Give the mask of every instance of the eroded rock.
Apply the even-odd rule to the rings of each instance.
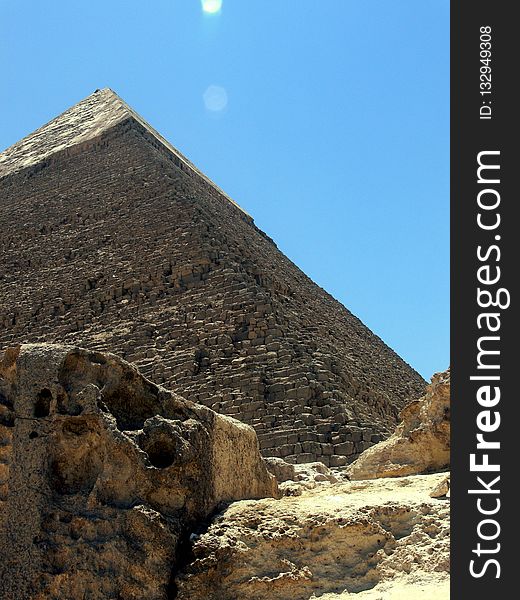
[[[450,370],[434,375],[424,397],[411,403],[400,412],[401,422],[392,436],[386,440],[368,449],[349,467],[348,472],[351,479],[355,480],[403,476],[414,474],[438,471],[447,468],[450,464]]]
[[[173,590],[171,580],[181,540],[187,528],[208,516],[221,501],[278,495],[276,482],[263,463],[254,431],[242,423],[185,400],[145,379],[134,367],[117,357],[72,347],[40,344],[8,349],[0,364],[0,595],[3,600],[105,598],[164,600]]]
[[[430,498],[429,491],[443,479],[443,474],[335,484],[301,492],[299,497],[285,497],[279,500],[236,501],[215,518],[208,529],[193,534],[193,560],[177,578],[178,600],[297,600],[349,598],[422,598],[426,589],[435,592],[435,598],[449,598],[449,503]]]

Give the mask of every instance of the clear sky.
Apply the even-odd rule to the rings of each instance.
[[[350,309],[426,378],[449,365],[449,0],[223,0],[221,10],[210,14],[202,9],[217,10],[221,0],[104,0],[74,1],[0,0],[0,148],[5,148],[98,88],[111,87],[255,218],[256,222],[301,269]]]

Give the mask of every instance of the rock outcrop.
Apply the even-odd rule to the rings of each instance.
[[[358,480],[385,477],[393,477],[437,471],[447,468],[450,462],[450,370],[434,375],[424,397],[409,404],[400,414],[401,422],[392,436],[386,440],[366,450],[348,469],[349,478]]]
[[[0,363],[0,597],[4,600],[88,598],[94,600],[110,598],[164,600],[173,593],[172,575],[185,532],[198,521],[207,517],[220,502],[278,495],[275,479],[267,470],[259,452],[256,434],[249,426],[188,401],[146,380],[133,366],[114,356],[71,347],[40,344],[7,349]]]
[[[450,405],[450,378],[449,371],[434,376],[425,396],[407,406],[401,413],[402,421],[393,436],[366,451],[347,471],[333,471],[320,464],[290,465],[279,459],[267,458],[268,468],[277,478],[284,495],[281,500],[236,501],[215,518],[208,528],[195,530],[192,536],[192,557],[177,577],[178,600],[337,600],[356,597],[360,600],[436,600],[449,597],[449,473],[417,474],[445,469],[449,465]],[[342,475],[366,481],[340,482]]]
[[[437,600],[449,598],[449,500],[430,498],[430,491],[444,479],[444,473],[403,478],[332,484],[305,491],[298,497],[235,502],[219,515],[206,530],[193,532],[193,558],[177,579],[178,600],[297,600],[358,598],[362,600]]]

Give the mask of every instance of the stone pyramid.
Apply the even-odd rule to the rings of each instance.
[[[192,400],[251,424],[256,429],[263,454],[297,462],[320,461],[333,466],[344,464],[394,429],[400,408],[423,393],[425,382],[417,373],[334,298],[321,289],[280,252],[273,241],[255,226],[253,219],[108,88],[95,93],[0,154],[0,349],[21,342],[60,342],[113,352],[136,364],[145,376]]]

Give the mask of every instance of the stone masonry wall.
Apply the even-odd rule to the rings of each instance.
[[[59,342],[113,352],[136,364],[144,375],[189,399],[251,424],[256,429],[264,455],[281,457],[291,462],[321,461],[332,466],[345,464],[372,444],[387,436],[395,426],[398,412],[409,399],[419,397],[424,392],[424,380],[337,301],[316,285],[285,257],[245,213],[163,147],[143,125],[130,117],[89,140],[0,179],[0,349],[21,342]]]

